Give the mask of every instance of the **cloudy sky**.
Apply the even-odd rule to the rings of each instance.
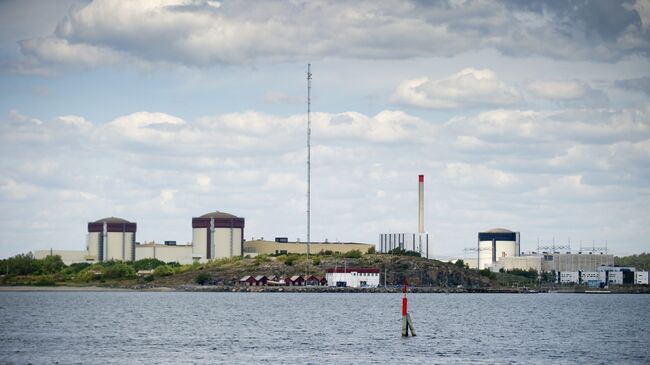
[[[87,222],[107,216],[120,216],[138,223],[138,241],[191,240],[191,218],[216,209],[246,217],[246,237],[306,239],[306,66],[312,63],[312,240],[375,242],[381,232],[411,232],[417,230],[417,174],[426,174],[426,225],[440,257],[462,256],[464,247],[473,246],[478,231],[500,226],[521,232],[524,251],[550,242],[603,246],[620,256],[650,250],[650,1],[414,1],[301,1],[271,2],[176,0],[124,1],[34,1],[4,0],[0,10],[0,258],[37,249],[84,249]]]

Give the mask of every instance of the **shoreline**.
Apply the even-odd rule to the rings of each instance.
[[[0,292],[222,292],[245,293],[402,293],[402,288],[393,287],[385,288],[381,287],[375,288],[328,287],[272,286],[259,287],[255,286],[247,287],[239,286],[183,285],[175,287],[150,287],[146,286],[126,287],[92,286],[26,286],[0,286]],[[550,292],[544,290],[537,292],[524,292],[519,288],[452,288],[448,289],[436,287],[410,287],[408,293],[451,294],[536,294],[540,293],[549,294],[595,294],[592,292],[565,290]],[[608,290],[609,293],[602,292],[602,294],[650,294],[650,288],[625,288],[628,290]]]

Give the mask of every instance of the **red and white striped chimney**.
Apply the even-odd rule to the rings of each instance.
[[[419,175],[419,206],[418,211],[419,233],[423,233],[425,232],[424,227],[424,175]]]

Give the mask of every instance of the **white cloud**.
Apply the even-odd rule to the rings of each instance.
[[[484,69],[465,68],[459,72],[441,80],[431,80],[426,77],[402,81],[390,101],[425,108],[454,108],[491,105],[507,105],[517,103],[520,99],[520,95],[516,88],[507,85],[498,79],[496,74],[492,70]]]
[[[496,49],[505,54],[527,56],[539,55],[562,59],[600,60],[611,61],[630,55],[648,53],[647,5],[639,1],[631,8],[623,3],[611,5],[608,10],[601,6],[565,6],[552,4],[534,5],[485,1],[425,3],[394,1],[358,1],[353,3],[322,1],[296,2],[259,1],[252,7],[245,1],[212,2],[183,0],[139,1],[95,0],[84,6],[73,8],[59,24],[53,35],[21,41],[22,52],[26,57],[24,70],[43,71],[39,63],[79,64],[89,66],[122,62],[208,66],[216,64],[249,64],[257,61],[278,62],[334,57],[375,59],[388,58],[395,59],[448,56],[479,49]],[[606,28],[592,22],[607,10],[611,16]],[[599,32],[609,32],[606,37],[593,36]],[[639,25],[635,20],[634,13],[642,19]]]
[[[588,91],[585,85],[576,81],[568,80],[538,80],[527,84],[527,90],[537,97],[548,99],[556,99],[560,100],[575,99],[585,96]]]

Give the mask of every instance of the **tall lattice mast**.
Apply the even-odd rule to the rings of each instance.
[[[309,259],[310,249],[310,215],[311,211],[310,190],[311,158],[311,147],[310,140],[311,132],[310,109],[310,105],[311,101],[310,99],[311,83],[312,75],[310,71],[310,64],[308,64],[307,75],[307,256]]]

